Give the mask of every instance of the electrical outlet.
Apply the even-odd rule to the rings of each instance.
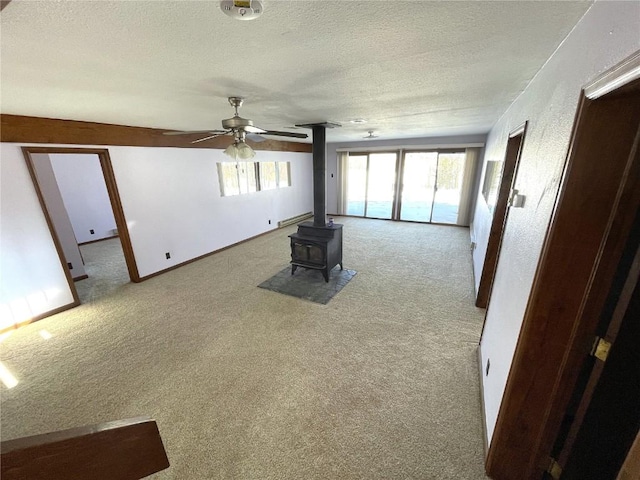
[[[92,229],[90,229],[90,234],[93,234],[91,235],[95,234],[94,230]]]
[[[485,376],[488,376],[490,368],[490,359],[487,360],[486,371]]]
[[[72,263],[70,262],[68,262],[67,265],[70,270],[73,269]]]
[[[165,255],[166,259],[170,259],[170,252],[166,252]]]
[[[270,225],[271,225],[271,221],[269,218],[268,223]]]
[[[331,178],[334,178],[334,174],[332,172],[331,174]]]

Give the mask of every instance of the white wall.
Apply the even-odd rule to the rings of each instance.
[[[265,191],[245,195],[221,197],[216,164],[230,159],[219,150],[199,149],[124,147],[108,147],[139,271],[142,277],[276,228],[278,221],[313,210],[312,199],[312,162],[310,153],[258,151],[253,161],[287,161],[291,163],[292,187]],[[168,261],[165,257],[166,251],[172,255]],[[283,258],[281,263],[286,264],[289,259]]]
[[[73,297],[50,234],[22,153],[18,145],[8,144],[0,144],[0,329],[19,322],[28,320],[44,312],[65,306],[73,302]]]
[[[480,167],[480,178],[478,194],[476,198],[475,211],[473,217],[473,221],[471,224],[471,236],[472,242],[475,242],[475,248],[472,252],[472,256],[475,292],[477,296],[486,254],[493,215],[489,208],[481,191],[485,176],[486,160],[488,157],[485,156],[484,160]]]
[[[86,274],[81,255],[70,219],[61,194],[51,162],[49,154],[32,154],[31,158],[37,175],[40,187],[47,209],[63,251],[66,261],[72,265],[70,271],[73,278],[77,278]]]
[[[220,197],[216,162],[229,160],[220,150],[134,147],[106,147],[109,151],[140,275],[143,277],[275,228],[278,221],[312,210],[312,158],[310,153],[258,151],[254,161],[291,161],[292,187],[233,197]],[[73,302],[73,298],[44,218],[19,145],[2,143],[0,147],[2,173],[0,248],[1,268],[0,321],[10,324],[28,319]],[[273,259],[278,265],[288,263],[289,258]],[[166,251],[171,252],[171,260],[164,259]]]
[[[78,243],[82,243],[110,237],[114,235],[113,231],[116,227],[115,221],[99,159],[96,154],[49,154],[56,179]],[[93,230],[94,234],[89,233]]]
[[[640,2],[597,1],[521,95],[497,123],[488,136],[485,159],[498,161],[504,157],[509,132],[528,119],[529,123],[515,186],[527,198],[524,208],[512,209],[508,218],[481,345],[483,369],[490,358],[491,371],[484,379],[484,392],[488,438],[491,439],[527,303],[547,226],[550,219],[567,151],[581,88],[604,71],[620,62],[640,48]],[[492,218],[480,193],[477,204],[474,225],[476,241],[486,249],[486,237]]]
[[[481,133],[476,135],[466,135],[443,137],[427,137],[398,139],[376,140],[366,140],[354,142],[327,143],[327,170],[326,174],[327,180],[326,210],[328,214],[337,214],[337,200],[338,184],[337,149],[357,149],[361,150],[366,149],[375,149],[398,150],[402,148],[410,149],[427,148],[436,148],[472,146],[484,145],[487,136]],[[482,150],[478,158],[482,159]]]

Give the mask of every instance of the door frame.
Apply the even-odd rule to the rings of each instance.
[[[70,289],[74,298],[74,302],[54,311],[46,312],[31,320],[34,321],[79,305],[80,301],[75,284],[66,265],[66,261],[61,244],[42,193],[32,156],[34,154],[96,154],[99,159],[120,239],[129,275],[131,281],[137,283],[141,281],[139,274],[123,209],[108,149],[91,148],[39,147],[24,146],[22,150],[31,178],[56,249]]]
[[[629,100],[619,97],[625,93],[640,91],[640,51],[592,82],[582,91],[561,182],[538,265],[486,462],[487,473],[496,480],[516,478],[538,480],[549,465],[549,455],[574,386],[577,374],[586,351],[590,350],[597,321],[640,203],[640,130],[631,122],[620,122],[620,118],[630,118],[638,112]],[[612,101],[615,108],[606,108]]]
[[[517,175],[526,134],[528,122],[526,121],[509,134],[498,195],[495,206],[484,260],[475,305],[478,307],[487,309],[492,289],[498,262],[504,233],[509,213],[509,199],[517,179]]]

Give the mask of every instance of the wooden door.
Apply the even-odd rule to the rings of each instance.
[[[625,68],[618,67],[614,72],[618,81],[606,81],[611,85],[620,85],[619,78],[631,78],[635,80],[606,94],[597,93],[590,86],[581,100],[560,189],[541,255],[487,458],[487,471],[494,480],[528,479],[539,480],[549,465],[550,456],[586,356],[590,351],[625,248],[631,238],[634,222],[640,207],[640,79],[640,54],[629,60],[630,67],[625,73],[637,71],[638,75],[624,75]],[[596,81],[597,92],[608,91]]]
[[[640,428],[640,333],[640,248],[640,211],[636,220],[606,301],[596,333],[600,339],[595,342],[590,356],[585,359],[572,398],[569,403],[563,424],[551,455],[557,464],[556,470],[563,473],[555,476],[566,480],[615,480]]]

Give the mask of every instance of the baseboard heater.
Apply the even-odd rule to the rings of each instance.
[[[296,224],[313,216],[313,212],[308,212],[303,214],[286,219],[278,222],[278,228],[281,228],[295,224]]]

